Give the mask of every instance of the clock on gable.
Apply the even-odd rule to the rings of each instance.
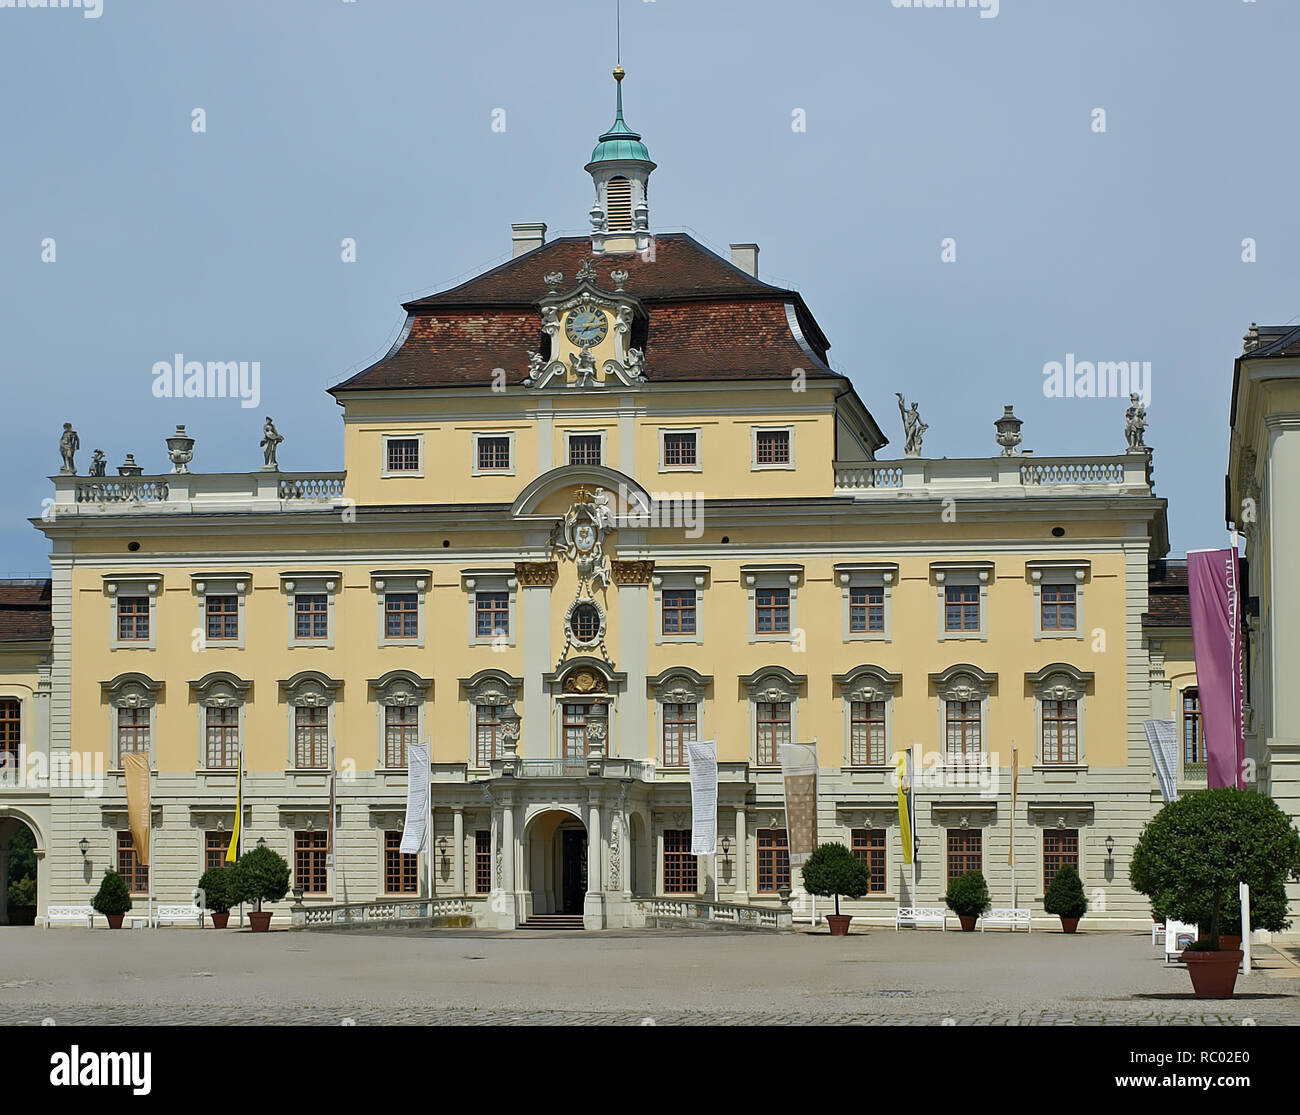
[[[589,306],[581,306],[567,313],[565,321],[565,333],[570,342],[581,348],[591,348],[603,342],[609,331],[609,318],[603,310]]]

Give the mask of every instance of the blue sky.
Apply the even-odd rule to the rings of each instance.
[[[1300,149],[1290,140],[1300,78],[1291,55],[1300,23],[1295,0],[1001,0],[996,19],[972,10],[898,10],[890,0],[623,0],[627,115],[659,164],[650,189],[653,226],[688,230],[725,255],[728,242],[758,241],[762,277],[800,288],[833,345],[832,354],[892,440],[882,456],[902,454],[895,390],[921,402],[928,455],[959,457],[995,453],[992,422],[1010,402],[1024,421],[1025,446],[1040,455],[1121,452],[1125,400],[1045,398],[1043,365],[1064,359],[1151,361],[1150,431],[1158,493],[1169,498],[1173,549],[1221,545],[1231,366],[1247,324],[1300,322],[1295,195]],[[613,110],[614,0],[356,0],[104,0],[100,19],[76,10],[9,9],[0,1],[0,153],[0,364],[8,420],[0,444],[0,573],[44,570],[45,540],[27,523],[50,493],[62,421],[82,435],[81,472],[94,448],[165,471],[164,438],[182,421],[197,438],[195,471],[256,470],[263,415],[277,418],[284,469],[342,468],[340,412],[324,389],[383,353],[401,325],[400,300],[446,286],[509,258],[511,221],[546,220],[552,236],[585,231],[592,186],[582,167]],[[178,352],[191,359],[261,361],[261,404],[154,398],[152,366]],[[340,261],[343,238],[356,239],[357,262]],[[943,239],[956,240],[956,263],[941,262]],[[192,131],[193,109],[205,110],[207,132]],[[44,239],[55,239],[56,263],[42,262]],[[1256,241],[1256,262],[1242,262],[1244,239]]]

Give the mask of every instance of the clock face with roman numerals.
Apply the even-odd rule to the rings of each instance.
[[[607,317],[603,311],[588,307],[581,307],[567,314],[565,330],[569,341],[580,347],[587,348],[597,345],[607,337],[609,327]]]

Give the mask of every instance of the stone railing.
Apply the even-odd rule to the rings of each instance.
[[[598,778],[645,781],[655,781],[655,763],[620,757],[589,756],[581,759],[575,758],[523,759],[516,757],[492,760],[489,765],[490,777],[501,777],[566,779],[571,778]]]
[[[91,513],[160,514],[281,510],[296,505],[339,505],[344,499],[346,472],[284,473],[269,470],[252,473],[225,473],[205,474],[185,473],[129,477],[54,476],[55,499],[49,515],[56,517]]]
[[[393,900],[325,906],[295,906],[292,912],[293,926],[305,928],[350,927],[388,924],[405,921],[424,921],[443,918],[472,917],[470,902],[463,898]]]
[[[553,778],[586,777],[588,773],[588,764],[586,759],[530,759],[520,760],[519,777]]]
[[[1182,766],[1182,778],[1185,783],[1194,784],[1203,784],[1208,782],[1208,768],[1207,763],[1184,762]]]
[[[637,905],[647,920],[665,919],[687,923],[708,924],[723,928],[734,928],[773,931],[791,930],[793,923],[793,911],[787,906],[752,906],[721,903],[700,899],[671,899],[657,898],[637,900]]]
[[[1149,457],[1143,453],[1104,456],[1036,458],[1029,454],[967,459],[937,459],[909,458],[888,462],[836,462],[834,466],[835,493],[866,500],[879,499],[933,498],[943,496],[990,498],[1024,496],[1026,489],[1055,489],[1066,495],[1081,491],[1094,492],[1150,494]]]

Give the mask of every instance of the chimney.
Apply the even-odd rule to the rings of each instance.
[[[759,245],[752,244],[730,244],[732,264],[753,277],[758,278],[758,265]]]
[[[513,259],[544,246],[547,227],[546,223],[516,223],[512,225]]]

